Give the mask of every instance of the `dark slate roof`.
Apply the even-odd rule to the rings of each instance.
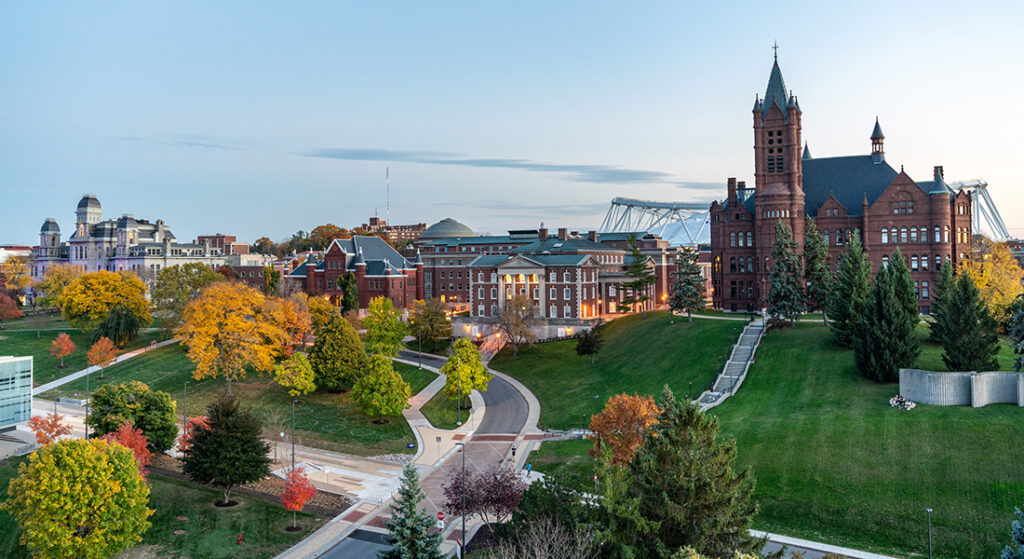
[[[469,264],[470,267],[477,267],[494,268],[516,258],[532,261],[544,266],[577,266],[582,264],[591,258],[588,254],[542,254],[532,253],[530,254],[518,254],[514,256],[500,255],[489,255],[478,257]]]
[[[369,276],[385,276],[388,272],[392,275],[400,275],[403,273],[397,268],[389,263],[391,262],[384,260],[372,260],[367,262],[366,275]]]
[[[336,244],[346,253],[352,255],[360,255],[368,263],[374,260],[387,260],[400,267],[413,268],[413,265],[384,240],[376,236],[355,236],[349,239],[335,239],[331,244]]]
[[[879,121],[877,116],[876,118],[876,122],[870,139],[874,140],[875,139],[884,139],[884,135],[880,126]]]
[[[438,239],[423,244],[420,246],[452,246],[481,244],[492,244],[521,243],[525,240],[531,239],[518,236],[504,235],[499,236],[488,236],[466,237],[461,237]]]
[[[607,241],[627,241],[634,237],[639,240],[650,234],[646,231],[637,231],[635,232],[617,232],[599,233],[597,234],[598,242]]]
[[[88,194],[83,196],[83,197],[78,204],[77,208],[80,209],[90,208],[101,209],[101,207],[95,195]]]
[[[554,253],[571,254],[575,254],[581,251],[598,251],[602,252],[615,251],[621,251],[621,249],[600,244],[587,239],[577,238],[570,238],[563,240],[556,237],[549,237],[543,241],[539,241],[516,248],[511,253],[516,254]]]
[[[815,215],[817,211],[828,199],[831,194],[845,207],[849,216],[862,216],[862,201],[866,195],[869,204],[873,204],[899,174],[886,162],[875,164],[870,155],[850,156],[810,159],[803,161],[803,188],[805,195],[805,207],[808,214]]]
[[[291,272],[286,277],[306,277],[308,271],[306,270],[308,262],[304,262],[298,266]]]
[[[470,267],[495,267],[500,264],[509,259],[509,257],[505,255],[484,255],[472,260],[469,264]]]
[[[41,233],[60,233],[60,228],[54,218],[47,218],[41,228]]]
[[[802,158],[804,160],[811,159],[812,157],[811,153],[809,149],[809,144],[805,141],[805,146],[803,151]]]
[[[790,103],[790,99],[777,60],[775,60],[771,71],[762,106],[762,117],[766,114],[773,104],[777,104],[782,113],[788,118],[787,107]]]

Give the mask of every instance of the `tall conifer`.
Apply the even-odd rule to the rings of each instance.
[[[796,252],[797,244],[793,241],[792,232],[786,224],[779,219],[775,228],[775,237],[771,254],[774,265],[770,275],[770,284],[768,296],[766,300],[768,315],[784,325],[797,320],[805,310],[805,295],[803,289],[803,275],[799,257]]]
[[[897,298],[906,312],[911,323],[916,326],[919,321],[919,312],[917,300],[917,295],[914,290],[913,281],[905,260],[898,247],[897,247],[891,258],[889,267],[893,288]]]
[[[830,319],[829,325],[839,344],[844,347],[852,347],[859,327],[859,318],[869,292],[870,267],[858,235],[854,232],[846,251],[839,261],[835,286],[831,291],[827,300],[827,312]]]
[[[673,273],[675,277],[671,290],[669,301],[670,308],[676,312],[686,312],[690,322],[692,322],[691,312],[705,308],[705,283],[699,266],[697,262],[698,254],[693,248],[685,247],[679,253],[676,261],[677,271]]]
[[[958,276],[951,289],[947,290],[945,308],[942,316],[943,346],[944,350],[942,360],[951,371],[989,371],[998,369],[997,355],[999,350],[997,324],[986,304],[981,299],[980,294],[971,277],[965,274]]]
[[[822,310],[823,321],[827,326],[828,322],[826,308],[828,296],[834,285],[834,278],[829,265],[829,256],[828,245],[813,219],[808,216],[805,220],[804,267],[804,279],[808,303],[814,305]]]
[[[920,352],[920,345],[912,323],[901,302],[896,295],[890,271],[882,267],[876,276],[865,304],[859,315],[858,332],[853,342],[854,355],[860,375],[880,383],[896,382],[899,369],[912,366]]]
[[[430,516],[418,510],[418,504],[424,497],[419,481],[419,473],[410,462],[404,468],[398,495],[392,507],[392,518],[386,525],[388,532],[387,541],[394,547],[390,550],[377,552],[380,559],[442,559],[439,549],[442,540],[440,532],[429,533],[434,524]]]
[[[931,324],[931,339],[937,343],[942,344],[944,339],[943,321],[948,293],[954,285],[954,278],[951,263],[946,259],[940,267],[940,276],[935,288],[932,292],[932,302],[930,313],[932,319]]]

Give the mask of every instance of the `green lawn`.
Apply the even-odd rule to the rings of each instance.
[[[530,454],[529,461],[532,465],[533,470],[549,475],[556,475],[561,476],[571,485],[585,491],[594,491],[593,477],[596,471],[596,462],[590,455],[588,451],[594,447],[594,442],[586,439],[569,439],[571,440],[547,441],[543,442],[538,450]]]
[[[590,415],[597,413],[610,396],[621,392],[660,395],[666,383],[681,397],[695,397],[710,386],[720,372],[744,324],[732,321],[695,319],[691,324],[684,317],[672,316],[665,312],[652,312],[645,321],[639,314],[613,320],[604,327],[605,342],[592,367],[589,357],[578,357],[575,352],[575,341],[569,340],[534,345],[520,349],[519,357],[514,359],[509,348],[505,348],[488,364],[491,368],[510,374],[525,384],[539,399],[542,407],[541,428],[569,428],[588,423]]]
[[[364,455],[413,452],[405,446],[416,439],[402,416],[391,417],[388,424],[377,425],[361,412],[347,394],[330,394],[323,390],[302,397],[295,407],[296,439],[299,444],[340,452]],[[90,378],[90,389],[94,390],[103,384],[139,380],[154,389],[168,392],[177,403],[179,416],[184,402],[184,382],[189,381],[187,402],[189,415],[200,415],[213,399],[226,390],[223,379],[190,380],[194,368],[180,345],[175,344],[152,351],[111,367],[105,373],[104,380],[94,373]],[[264,423],[266,437],[277,440],[280,431],[290,431],[291,399],[286,390],[275,384],[269,376],[252,375],[232,384],[233,391]],[[410,384],[414,394],[435,378],[436,374],[397,362],[394,367]],[[84,396],[86,382],[84,378],[45,393],[44,398]]]
[[[41,329],[68,329],[72,328],[63,319],[59,311],[35,316],[25,316],[15,319],[3,321],[3,328],[17,330],[25,329],[30,330]]]
[[[448,357],[448,349],[452,343],[453,339],[448,339],[437,343],[435,347],[428,343],[422,344],[422,352],[437,355],[443,357]],[[420,344],[415,340],[405,341],[404,344],[407,350],[414,351],[420,351]]]
[[[458,405],[457,401],[449,399],[442,390],[433,396],[420,410],[430,422],[433,427],[440,429],[455,429],[458,425],[458,420],[459,416],[457,407]],[[464,423],[468,421],[470,410],[470,403],[463,398],[463,406],[467,406],[461,412],[461,418]]]
[[[70,336],[76,347],[75,351],[64,359],[65,368],[59,369],[59,361],[49,354],[51,343],[61,332],[50,330],[41,332],[41,337],[37,337],[37,331],[5,329],[0,331],[0,355],[30,355],[34,357],[34,385],[38,386],[87,367],[86,353],[91,345],[91,333],[83,333],[75,329],[71,329],[64,331]],[[153,340],[158,338],[159,332],[141,332],[139,339],[126,347],[124,351],[146,346]]]

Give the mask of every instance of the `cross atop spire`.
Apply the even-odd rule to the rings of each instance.
[[[777,41],[774,41],[773,46],[774,55],[774,59],[777,63],[777,52],[779,47],[778,46]]]

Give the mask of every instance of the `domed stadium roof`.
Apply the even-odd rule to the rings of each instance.
[[[58,224],[54,218],[47,218],[41,228],[40,233],[60,233],[60,228]]]
[[[465,237],[475,237],[479,235],[473,231],[467,226],[451,218],[446,218],[426,228],[419,238],[421,240],[430,240],[446,238]]]
[[[77,209],[102,209],[99,202],[95,195],[88,194],[84,195],[78,204]]]

